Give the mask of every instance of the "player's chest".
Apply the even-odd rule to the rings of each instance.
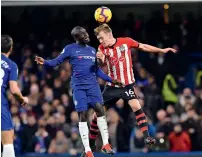
[[[96,56],[95,51],[91,50],[84,50],[86,51],[82,50],[83,51],[79,50],[76,50],[74,54],[73,54],[71,58],[73,62],[74,61],[76,63],[95,63]]]
[[[105,49],[105,54],[107,61],[111,62],[110,63],[110,64],[115,65],[117,65],[120,61],[121,63],[125,62],[128,57],[128,49],[127,45],[123,44],[123,45],[116,46],[112,48],[109,48]]]

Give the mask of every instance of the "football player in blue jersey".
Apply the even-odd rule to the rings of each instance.
[[[93,157],[92,151],[89,145],[89,131],[87,123],[87,112],[90,106],[91,106],[98,115],[97,118],[97,124],[100,130],[103,142],[102,151],[108,154],[114,154],[114,153],[108,141],[109,136],[108,134],[108,130],[106,118],[104,114],[103,104],[103,100],[100,88],[97,79],[99,77],[108,82],[112,82],[116,84],[123,85],[118,80],[113,80],[107,75],[97,66],[96,59],[96,49],[86,44],[90,41],[88,34],[84,28],[79,26],[76,26],[71,33],[72,36],[76,42],[72,44],[66,46],[58,57],[52,60],[45,60],[41,57],[36,56],[35,61],[39,64],[46,66],[50,66],[53,67],[58,65],[64,61],[64,60],[68,59],[72,67],[72,72],[71,81],[73,92],[73,97],[75,108],[79,115],[80,122],[79,123],[79,129],[82,141],[85,148],[86,156],[89,157]]]
[[[22,106],[26,106],[28,103],[28,98],[23,96],[17,84],[18,72],[18,68],[15,62],[8,58],[12,51],[13,47],[13,41],[11,37],[7,35],[1,35],[1,73],[0,77],[1,91],[1,138],[3,146],[3,152],[2,157],[15,157],[15,155],[13,143],[14,133],[12,119],[11,114],[9,108],[8,100],[6,95],[6,91],[9,85],[9,87],[11,92],[15,97],[22,105]]]

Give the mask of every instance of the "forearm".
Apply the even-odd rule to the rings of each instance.
[[[17,100],[21,103],[23,102],[23,96],[20,90],[18,89],[12,93],[13,95],[16,99]]]
[[[139,45],[139,49],[141,49],[143,51],[148,52],[157,53],[162,52],[162,49],[157,47],[146,44],[141,44]]]
[[[102,79],[107,82],[112,82],[112,79],[107,75],[99,68],[97,68],[96,75]]]
[[[13,95],[18,101],[22,103],[24,101],[23,96],[21,92],[19,87],[18,86],[17,81],[12,80],[10,81],[9,82],[10,90]]]
[[[59,65],[58,61],[55,59],[51,60],[45,60],[44,63],[45,66],[55,67],[55,66]]]
[[[105,64],[104,59],[97,59],[97,62],[100,67],[103,67]]]

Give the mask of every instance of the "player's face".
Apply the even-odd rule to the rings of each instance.
[[[110,37],[110,33],[108,32],[101,31],[97,36],[98,41],[99,39],[100,45],[101,43],[104,47],[108,47],[110,44],[110,40],[111,42]]]
[[[86,30],[84,28],[79,31],[78,39],[80,42],[87,43],[90,41],[89,36]]]

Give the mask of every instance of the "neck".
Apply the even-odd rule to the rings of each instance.
[[[78,41],[75,42],[78,44],[84,46],[86,46],[86,43],[82,43]]]
[[[112,38],[111,43],[110,42],[109,46],[113,46],[116,42],[116,39],[114,38]]]
[[[9,57],[9,53],[0,53],[7,57]]]

